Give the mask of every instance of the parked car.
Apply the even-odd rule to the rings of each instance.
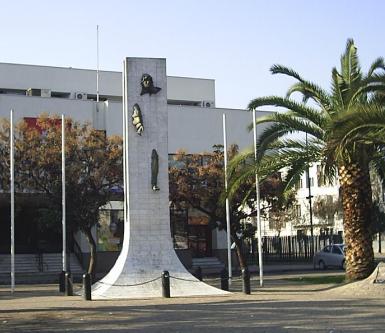
[[[314,254],[313,261],[313,265],[314,269],[318,268],[322,270],[328,267],[339,267],[345,270],[345,257],[344,244],[334,244],[326,246],[320,251]]]

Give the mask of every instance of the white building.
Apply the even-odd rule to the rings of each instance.
[[[8,118],[10,109],[14,109],[15,121],[27,117],[37,117],[42,113],[64,115],[80,122],[89,122],[97,129],[106,131],[107,135],[122,135],[122,72],[99,71],[99,102],[96,101],[96,70],[91,70],[4,63],[0,63],[0,117]],[[226,113],[228,144],[236,143],[241,149],[250,146],[253,141],[252,133],[247,130],[247,125],[251,123],[253,117],[247,110],[215,108],[215,81],[211,79],[202,79],[171,76],[167,78],[169,152],[171,154],[180,149],[184,149],[190,153],[199,153],[211,150],[212,146],[223,142],[222,123],[222,115]],[[201,255],[212,255],[211,250],[223,250],[226,246],[224,233],[216,232],[206,232],[208,238],[201,241],[214,245]],[[33,251],[33,244],[28,245],[28,235],[19,235],[16,239],[16,250]],[[0,232],[5,238],[0,251],[4,253],[9,252],[9,245],[7,241],[9,232],[9,226],[3,223]],[[121,205],[111,203],[114,219],[118,219]],[[82,250],[86,252],[88,248],[86,244],[81,244]],[[18,223],[28,225],[26,219]],[[264,113],[258,112],[257,117]],[[195,227],[191,226],[192,233]],[[110,223],[112,217],[108,216]]]
[[[292,218],[288,220],[286,224],[278,227],[278,228],[271,224],[268,219],[264,221],[264,227],[263,231],[264,235],[275,236],[279,234],[282,236],[311,235],[311,219],[312,221],[314,235],[323,235],[338,234],[343,232],[343,223],[342,208],[339,202],[339,185],[337,177],[331,183],[326,180],[322,172],[320,163],[315,163],[310,166],[309,171],[309,176],[306,171],[301,177],[296,186],[296,201]],[[309,194],[311,197],[311,203],[312,211],[310,211],[310,205]]]

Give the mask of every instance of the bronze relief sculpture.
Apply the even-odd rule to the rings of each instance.
[[[141,135],[144,130],[142,113],[138,104],[136,104],[133,106],[132,119],[132,123],[134,126],[138,135]]]
[[[152,190],[154,191],[158,191],[160,190],[157,184],[157,181],[159,169],[159,158],[156,150],[154,149],[152,150],[151,159],[151,182]]]
[[[140,95],[143,95],[147,93],[151,96],[152,94],[156,94],[162,89],[158,87],[155,87],[151,75],[147,74],[143,74],[141,80],[141,85],[142,89]]]

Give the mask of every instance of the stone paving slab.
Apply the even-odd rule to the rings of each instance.
[[[60,294],[56,285],[17,286],[16,293],[12,296],[7,287],[0,287],[0,332],[98,332],[102,333],[113,332],[198,332],[202,333],[264,332],[268,333],[287,332],[323,332],[328,333],[357,332],[385,332],[385,297],[341,296],[329,292],[333,285],[316,285],[291,282],[285,279],[290,275],[265,277],[265,286],[260,288],[257,276],[252,278],[252,295],[241,294],[241,284],[239,279],[234,280],[231,287],[233,292],[230,296],[209,297],[172,298],[168,299],[112,300],[85,301],[79,296],[65,297]],[[209,280],[213,286],[219,285],[219,280]]]

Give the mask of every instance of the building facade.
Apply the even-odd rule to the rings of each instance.
[[[15,122],[25,118],[35,118],[44,113],[59,115],[64,114],[65,116],[81,123],[88,122],[96,129],[105,131],[107,135],[122,135],[122,72],[99,71],[99,99],[96,95],[96,71],[92,70],[31,65],[0,63],[0,117],[9,118],[10,109],[14,110]],[[226,114],[227,124],[227,144],[236,144],[242,149],[253,144],[253,136],[247,129],[252,120],[252,113],[239,109],[217,108],[215,98],[215,80],[168,76],[167,81],[168,123],[168,143],[169,155],[182,149],[190,153],[200,153],[211,151],[213,145],[223,143],[222,115]],[[123,209],[122,202],[116,201],[101,209],[100,225],[95,234],[102,257],[107,253],[116,253],[121,245]],[[202,256],[211,255],[213,250],[224,250],[226,245],[224,232],[210,231],[204,218],[192,210],[187,221],[192,244],[196,241],[194,249],[204,249],[204,251],[192,251],[192,255]],[[4,216],[0,234],[5,238],[0,252],[9,252],[9,228],[7,206],[3,206]],[[32,236],[16,234],[16,251],[35,251],[36,241],[32,242],[27,238]],[[88,253],[88,245],[83,237],[77,236],[75,240],[82,252]],[[20,222],[18,229],[28,230],[28,218],[19,218],[16,223]],[[36,238],[36,231],[29,231],[31,235]],[[256,116],[261,116],[265,112],[259,111]],[[28,209],[33,210],[33,204]]]

